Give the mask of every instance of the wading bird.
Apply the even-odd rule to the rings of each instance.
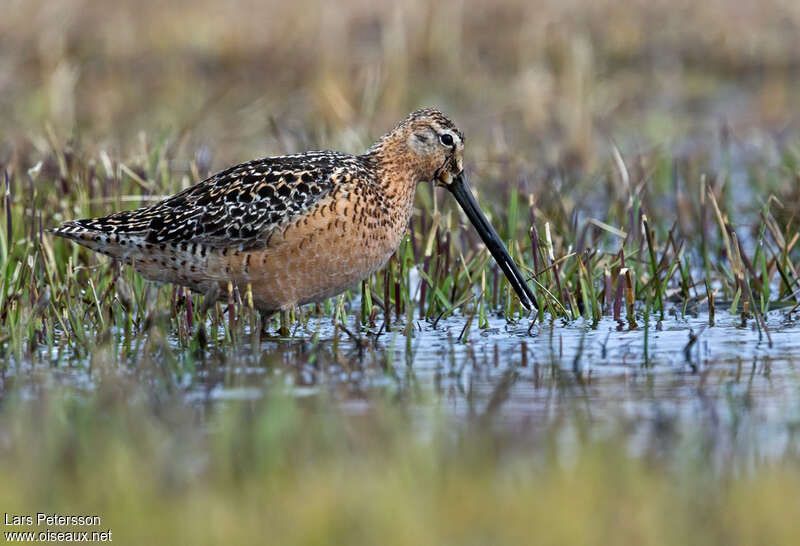
[[[418,182],[429,181],[448,189],[458,202],[528,310],[536,306],[536,299],[492,226],[483,214],[464,179],[463,164],[464,136],[449,119],[436,109],[421,109],[410,114],[362,155],[349,155],[328,150],[254,160],[228,168],[152,206],[98,218],[68,221],[51,232],[128,264],[147,279],[175,283],[208,295],[227,295],[229,282],[243,294],[249,285],[255,307],[265,314],[320,301],[341,293],[383,266],[399,245],[408,224]]]

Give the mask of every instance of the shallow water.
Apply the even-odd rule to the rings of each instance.
[[[464,423],[488,420],[519,436],[521,442],[534,441],[538,432],[551,425],[563,426],[566,437],[590,425],[592,435],[626,422],[633,450],[652,451],[685,438],[685,430],[691,430],[713,444],[715,454],[736,452],[756,459],[800,451],[800,373],[800,326],[783,311],[774,311],[767,318],[772,347],[750,319],[743,327],[741,317],[718,312],[714,327],[709,327],[707,314],[686,318],[666,317],[658,330],[655,318],[649,326],[646,357],[644,328],[630,330],[610,319],[604,319],[594,328],[583,322],[531,325],[527,320],[513,325],[494,317],[486,330],[473,325],[467,342],[457,341],[466,321],[462,316],[440,321],[436,328],[420,320],[409,347],[400,331],[365,340],[360,347],[346,338],[335,341],[329,319],[308,322],[307,331],[295,333],[309,338],[292,341],[264,341],[260,350],[276,356],[281,364],[259,365],[251,347],[231,375],[198,374],[186,395],[195,403],[210,404],[262,395],[265,384],[285,384],[298,396],[327,396],[347,412],[369,412],[373,398],[387,396],[405,401],[411,409],[433,402],[442,413]],[[315,332],[320,337],[315,346],[311,340]],[[698,338],[689,346],[691,332]]]
[[[414,321],[413,336],[405,337],[401,323],[382,335],[365,335],[357,342],[332,325],[330,318],[312,319],[294,331],[291,339],[268,339],[255,346],[248,342],[221,355],[210,350],[189,369],[173,368],[175,383],[187,403],[209,409],[232,400],[259,399],[276,386],[285,388],[299,398],[323,397],[350,414],[370,412],[376,400],[389,398],[405,405],[424,431],[431,406],[457,424],[492,423],[498,430],[515,435],[520,443],[535,443],[538,434],[555,425],[568,443],[575,434],[603,435],[624,425],[632,450],[659,453],[694,435],[709,445],[709,457],[745,456],[746,461],[800,451],[800,324],[785,310],[770,312],[766,318],[772,345],[751,318],[743,325],[741,316],[717,312],[714,326],[710,326],[707,313],[681,318],[677,312],[667,314],[661,324],[651,316],[646,339],[641,316],[635,330],[606,317],[594,328],[585,321],[532,323],[528,319],[509,324],[504,318],[490,317],[488,328],[480,329],[475,319],[461,342],[466,318],[458,315],[438,322]],[[32,396],[43,389],[61,385],[89,392],[110,373],[132,377],[135,382],[153,381],[160,373],[144,372],[146,347],[129,361],[96,370],[90,360],[61,360],[61,364],[10,367],[4,382],[14,381],[17,393]],[[351,314],[349,332],[360,331]],[[175,340],[167,340],[177,354],[182,354]]]

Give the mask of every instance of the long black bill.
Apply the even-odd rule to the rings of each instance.
[[[528,310],[538,309],[538,302],[521,273],[512,259],[502,241],[493,227],[483,213],[473,195],[462,173],[456,176],[451,184],[447,186],[461,207],[511,284],[523,305]]]

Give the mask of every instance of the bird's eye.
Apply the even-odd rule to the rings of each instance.
[[[447,133],[440,135],[440,140],[443,145],[448,146],[452,146],[454,142],[452,135],[448,133]]]

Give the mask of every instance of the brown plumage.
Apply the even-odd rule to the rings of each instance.
[[[434,181],[447,186],[462,172],[463,134],[438,110],[426,109],[414,112],[374,144],[365,154],[357,156],[325,151],[259,159],[228,168],[153,206],[117,213],[100,218],[69,221],[54,229],[53,233],[125,262],[148,279],[177,283],[201,292],[226,294],[229,281],[243,292],[250,285],[255,306],[266,313],[318,301],[342,292],[382,266],[399,245],[410,216],[417,182]]]

